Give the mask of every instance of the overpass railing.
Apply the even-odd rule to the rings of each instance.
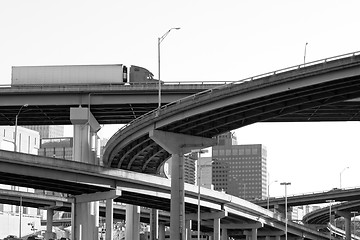
[[[326,64],[329,62],[356,56],[356,55],[360,55],[360,50],[355,52],[349,53],[335,56],[323,59],[297,65],[269,72],[240,80],[219,86],[206,90],[197,93],[167,104],[160,107],[141,116],[137,118],[125,125],[117,131],[115,135],[121,131],[128,126],[137,122],[150,115],[154,114],[159,111],[167,108],[173,105],[179,104],[187,101],[192,100],[204,95],[212,94],[213,91],[220,90],[227,88],[229,88],[235,84],[241,84],[259,79],[266,77],[273,76],[280,73],[288,72],[316,65],[322,64]]]
[[[224,85],[235,82],[236,81],[170,81],[166,82],[162,82],[162,86],[172,86],[193,85]],[[96,85],[113,86],[154,86],[158,86],[158,82],[153,81],[155,82],[134,82],[130,84],[116,83],[110,83],[88,84],[66,84],[66,87],[88,87]],[[50,84],[46,85],[42,84],[18,84],[14,85],[10,84],[0,84],[0,88],[9,88],[14,87],[29,88],[40,87],[38,88],[50,87],[54,88],[55,87],[59,87],[63,88],[65,86],[62,84]]]

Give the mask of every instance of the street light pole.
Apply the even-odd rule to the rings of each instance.
[[[269,210],[269,201],[270,195],[269,191],[270,189],[270,185],[275,182],[277,182],[277,180],[272,181],[274,182],[269,182],[268,180],[267,193],[268,193],[267,196],[267,210]],[[268,175],[268,179],[270,180],[269,173]]]
[[[342,173],[347,169],[349,169],[349,167],[345,167],[340,173],[340,190],[342,187]]]
[[[194,150],[191,151],[197,153],[198,153],[197,166],[197,170],[198,180],[197,185],[198,183],[198,205],[197,209],[198,213],[197,220],[197,236],[198,240],[200,240],[201,215],[200,203],[201,197],[201,188],[200,190],[201,182],[201,165],[200,163],[201,153],[205,153],[209,151],[206,150],[198,149]]]
[[[177,27],[179,28],[172,28],[167,31],[163,36],[158,38],[158,107],[160,110],[161,104],[161,85],[160,68],[160,45],[161,43],[166,37],[170,32],[171,30],[176,29],[174,30],[178,30],[181,28]]]
[[[289,239],[288,238],[287,227],[288,219],[287,204],[287,186],[292,184],[289,182],[283,182],[281,183],[280,184],[280,185],[284,185],[285,187],[285,240]]]
[[[14,139],[14,152],[17,152],[17,133],[18,121],[18,117],[23,107],[28,107],[28,104],[23,104],[25,105],[22,105],[17,114],[15,118],[15,125],[14,136],[15,134]]]
[[[306,42],[304,52],[304,67],[305,65],[306,54],[306,50],[308,43],[309,42]]]

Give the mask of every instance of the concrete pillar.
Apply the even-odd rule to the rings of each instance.
[[[54,209],[50,208],[48,208],[47,211],[47,217],[46,228],[45,239],[47,240],[53,238],[52,228],[53,226],[53,219]]]
[[[171,228],[170,235],[170,239],[179,240],[185,238],[185,218],[184,214],[185,210],[184,199],[184,178],[183,165],[184,159],[181,153],[172,154],[171,184],[171,201],[170,230]]]
[[[163,223],[159,223],[159,240],[165,240],[165,224]]]
[[[214,238],[212,239],[216,240],[220,240],[220,218],[215,218],[213,221],[213,230],[214,228],[213,236]]]
[[[345,228],[346,240],[350,240],[352,239],[351,236],[351,217],[349,213],[349,216],[345,217],[344,216],[345,222]]]
[[[265,240],[270,240],[272,238],[269,236],[265,236]]]
[[[75,203],[75,223],[76,225],[75,240],[97,240],[98,238],[99,224],[99,206],[98,202],[83,202],[79,203]]]
[[[70,108],[70,119],[74,127],[73,150],[73,157],[74,161],[84,162],[85,163],[96,164],[95,157],[96,154],[92,153],[92,144],[91,142],[93,134],[100,130],[100,126],[99,124],[91,113],[88,108],[79,108]],[[74,240],[87,240],[98,239],[99,217],[99,202],[84,202],[74,204],[75,212],[75,217],[74,221],[76,225],[74,233]]]
[[[149,135],[152,139],[167,151],[172,154],[171,191],[171,195],[170,226],[171,230],[170,235],[170,240],[181,240],[185,239],[185,215],[184,192],[184,187],[183,154],[191,151],[191,149],[197,149],[206,148],[216,144],[216,140],[212,139],[199,137],[156,130],[151,130]]]
[[[349,212],[341,211],[335,211],[335,214],[339,215],[343,217],[345,221],[345,234],[346,238],[344,239],[348,240],[351,240],[351,214]]]
[[[125,221],[126,223],[125,228],[126,226],[125,235],[125,240],[139,240],[140,238],[140,208],[141,207],[128,204],[126,206],[126,217]]]
[[[94,142],[96,133],[101,129],[99,124],[89,110],[86,108],[78,107],[80,108],[70,108],[70,120],[74,126],[73,151],[73,159],[76,161],[94,164],[98,163],[95,161],[97,153],[92,152],[96,150],[94,146],[97,146]]]
[[[252,230],[251,239],[252,240],[257,240],[257,228],[253,228]]]
[[[275,236],[275,240],[281,240],[281,236],[280,235],[276,235],[278,236]]]
[[[158,210],[156,209],[151,209],[150,214],[150,240],[157,240],[158,238],[159,227],[158,224]]]
[[[227,230],[228,229],[224,228],[222,229],[221,230],[221,240],[228,240],[228,235]]]
[[[192,233],[191,232],[191,224],[192,224],[191,220],[187,220],[185,221],[186,235],[185,234],[186,238],[184,239],[188,240],[191,240]]]
[[[112,239],[113,237],[113,199],[106,199],[106,239]]]
[[[73,240],[77,240],[76,237],[76,233],[78,230],[78,228],[76,220],[76,205],[74,201],[72,204],[71,202],[71,239]]]

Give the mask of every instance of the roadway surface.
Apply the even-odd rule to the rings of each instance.
[[[352,100],[360,97],[360,56],[356,53],[349,55],[327,59],[313,63],[308,66],[298,66],[249,79],[204,91],[164,106],[158,111],[151,112],[137,119],[114,135],[107,144],[103,159],[104,163],[110,167],[152,174],[157,174],[161,166],[171,155],[166,150],[152,139],[149,133],[153,130],[158,130],[168,132],[208,138],[212,138],[222,133],[249,125],[257,122],[292,121],[360,121],[359,109],[347,111],[354,102]]]

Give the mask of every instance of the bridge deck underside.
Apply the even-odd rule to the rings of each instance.
[[[279,93],[217,108],[176,121],[170,123],[158,129],[164,131],[204,137],[211,138],[227,131],[243,127],[258,122],[315,121],[356,121],[360,120],[359,110],[360,110],[358,102],[348,101],[360,97],[360,77],[352,77],[345,79],[319,84]],[[159,167],[170,155],[149,137],[146,132],[144,135],[130,142],[116,154],[114,154],[112,159],[108,159],[108,165],[112,167],[153,174],[158,173]]]

